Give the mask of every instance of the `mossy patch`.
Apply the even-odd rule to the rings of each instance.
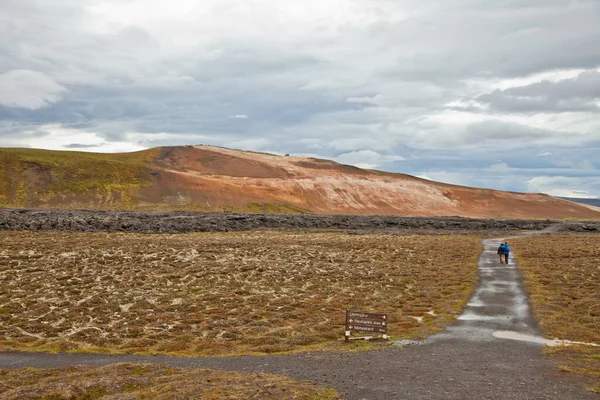
[[[70,205],[74,207],[108,208],[117,207],[125,209],[132,208],[135,203],[139,189],[150,182],[152,178],[151,162],[159,150],[155,149],[129,153],[114,154],[30,149],[5,148],[0,150],[0,207],[49,207]]]

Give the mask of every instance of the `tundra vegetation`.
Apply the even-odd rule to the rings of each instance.
[[[156,234],[4,231],[0,236],[0,348],[33,351],[61,351],[203,355],[258,354],[321,349],[361,348],[357,342],[347,346],[342,342],[346,309],[389,313],[389,334],[396,338],[421,338],[441,330],[459,314],[477,282],[476,263],[481,246],[477,236],[427,235],[412,236],[258,232],[232,233]]]
[[[277,400],[281,399],[328,400],[339,399],[339,394],[333,390],[321,388],[307,382],[299,382],[283,376],[258,373],[237,373],[195,368],[180,369],[164,366],[146,365],[117,364],[104,367],[73,367],[57,369],[41,369],[27,368],[15,370],[0,370],[0,398],[6,400],[30,400],[37,399],[68,400],[110,399],[205,399],[209,400],[230,399],[256,399]]]
[[[103,209],[118,206],[127,209],[132,208],[140,188],[151,183],[151,161],[160,150],[154,149],[122,154],[112,154],[32,149],[0,149],[0,207],[34,207],[63,208],[70,205]]]
[[[518,255],[519,266],[525,277],[527,288],[531,296],[533,310],[546,336],[551,339],[555,338],[600,345],[600,235],[559,235],[518,239],[511,242]],[[600,346],[582,345],[573,345],[565,347],[548,347],[544,350],[562,370],[581,374],[590,379],[594,390],[600,393]]]

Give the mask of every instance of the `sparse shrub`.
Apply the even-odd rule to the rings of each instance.
[[[600,279],[596,278],[600,261],[600,235],[556,235],[513,240],[512,245],[525,278],[525,283],[530,293],[534,313],[539,320],[542,328],[548,337],[600,344]],[[554,348],[548,352],[556,363],[564,370],[573,372],[587,376],[593,386],[600,382],[600,348],[591,346],[571,346]]]
[[[235,330],[233,331],[229,331],[224,333],[222,336],[225,339],[232,340],[239,339],[242,337],[242,333],[239,331],[235,331]]]
[[[169,352],[182,352],[187,350],[191,348],[191,343],[187,341],[176,340],[172,341],[164,342],[156,346],[156,350],[160,351]]]
[[[143,336],[144,334],[144,329],[140,327],[128,327],[130,328],[126,328],[124,334],[123,332],[123,337],[128,338],[139,338]]]
[[[10,283],[0,293],[0,301],[10,312],[0,312],[0,334],[16,347],[45,349],[66,335],[83,347],[95,346],[113,351],[180,352],[203,354],[223,354],[253,351],[258,346],[296,348],[315,345],[328,346],[343,335],[344,309],[353,309],[388,313],[391,321],[390,334],[405,337],[435,332],[451,321],[465,303],[476,280],[476,261],[480,246],[478,237],[308,234],[261,232],[159,235],[53,232],[0,232],[0,238],[9,257],[0,259],[0,280]],[[401,318],[405,313],[422,317],[432,309],[437,313],[427,325]],[[446,262],[447,249],[462,248],[462,258],[450,264]],[[35,337],[8,331],[9,327],[20,327]],[[34,248],[36,257],[30,257],[23,243]],[[18,299],[14,296],[16,288],[27,288]]]
[[[74,367],[38,370],[20,369],[1,371],[0,397],[5,398],[77,400],[106,398],[117,399],[132,399],[137,398],[150,399],[182,398],[197,399],[237,399],[256,398],[258,393],[263,400],[277,400],[285,398],[332,400],[340,397],[332,389],[322,389],[309,382],[299,382],[287,377],[277,375],[233,372],[194,368],[174,368],[163,366],[118,364],[104,367]]]
[[[90,387],[92,388],[87,388],[82,394],[77,396],[77,400],[94,400],[99,399],[109,394],[109,393],[105,388],[99,387]]]
[[[298,336],[293,336],[288,339],[287,341],[290,345],[297,346],[309,345],[315,343],[315,338],[314,336],[306,335],[296,335]],[[340,336],[338,335],[340,334],[335,333],[330,339],[334,339]]]
[[[258,346],[252,348],[253,351],[261,353],[268,353],[266,354],[275,353],[279,353],[294,350],[295,347],[290,344],[280,343],[278,344],[266,344]]]

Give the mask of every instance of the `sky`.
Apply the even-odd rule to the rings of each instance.
[[[559,196],[600,198],[600,0],[177,0],[0,0],[0,147],[26,147],[106,152],[132,151],[166,145],[206,144],[246,150],[324,158],[361,167],[409,174],[447,183],[524,192],[541,192]]]

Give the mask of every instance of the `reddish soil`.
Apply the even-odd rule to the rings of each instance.
[[[455,216],[490,218],[572,218],[595,219],[600,218],[600,209],[574,203],[542,194],[529,194],[470,188],[433,182],[407,175],[362,169],[329,161],[312,158],[276,155],[234,150],[209,146],[188,146],[184,147],[164,147],[155,162],[155,184],[142,191],[142,196],[151,203],[178,200],[181,207],[189,208],[194,205],[208,210],[229,207],[240,210],[251,204],[282,205],[311,213],[324,214],[435,216]]]

